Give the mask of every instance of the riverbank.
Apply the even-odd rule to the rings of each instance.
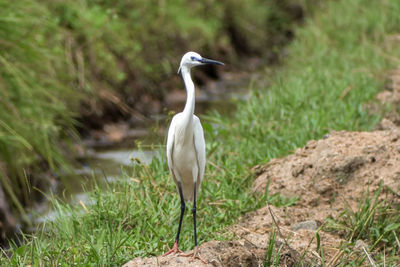
[[[79,141],[82,136],[86,137],[94,130],[101,130],[107,124],[129,121],[135,128],[143,126],[150,117],[165,113],[166,99],[170,91],[180,88],[181,82],[176,72],[182,53],[189,50],[201,51],[204,55],[228,62],[230,70],[240,70],[244,57],[256,56],[270,62],[278,60],[281,48],[293,37],[291,28],[304,17],[304,8],[294,1],[272,1],[260,3],[256,0],[243,3],[233,0],[211,3],[196,3],[176,2],[170,3],[142,1],[128,1],[115,5],[105,1],[65,1],[61,2],[28,0],[14,1],[0,0],[0,15],[3,26],[0,30],[0,110],[0,168],[0,213],[5,214],[0,221],[0,245],[6,245],[6,239],[18,231],[32,225],[26,210],[36,204],[58,181],[67,186],[68,180],[63,177],[74,172],[72,165],[81,151]],[[219,73],[214,68],[204,68],[196,72],[195,81],[200,85],[219,77]],[[247,23],[244,29],[238,17]]]
[[[253,83],[251,97],[238,105],[237,113],[230,119],[211,114],[202,118],[206,136],[208,161],[205,178],[198,204],[199,243],[215,239],[221,240],[234,238],[225,230],[242,215],[262,207],[266,203],[278,207],[295,205],[299,198],[289,198],[279,195],[252,195],[252,185],[255,177],[250,170],[253,166],[290,153],[297,148],[305,145],[308,140],[321,138],[332,130],[371,130],[380,119],[379,114],[370,114],[365,106],[384,86],[387,71],[394,68],[396,62],[392,60],[400,55],[396,39],[390,37],[398,34],[400,7],[397,0],[384,3],[357,1],[332,1],[324,4],[320,11],[307,21],[305,26],[297,30],[297,40],[290,45],[287,59],[283,68],[273,74],[270,88],[263,88]],[[27,237],[19,248],[11,248],[12,258],[1,258],[4,265],[29,264],[33,263],[55,265],[62,263],[109,265],[120,265],[135,257],[142,256],[159,255],[172,245],[179,211],[179,200],[172,182],[161,150],[161,157],[154,159],[149,166],[133,163],[131,167],[124,169],[125,181],[109,185],[109,191],[94,190],[91,205],[75,206],[65,205],[55,201],[55,207],[59,213],[55,223],[51,223],[32,237]],[[191,216],[188,212],[185,217],[181,237],[181,249],[187,250],[193,247]]]

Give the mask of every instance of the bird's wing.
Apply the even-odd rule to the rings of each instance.
[[[199,186],[203,178],[204,174],[206,159],[206,148],[205,143],[204,134],[202,126],[198,117],[194,115],[194,122],[193,120],[194,126],[194,142],[199,168],[198,186]]]
[[[167,140],[167,145],[166,149],[168,166],[173,177],[175,183],[177,184],[177,181],[174,173],[173,158],[174,141],[175,137],[175,117],[173,117],[169,128]]]

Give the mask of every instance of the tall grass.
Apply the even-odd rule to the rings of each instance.
[[[246,21],[246,25],[262,32],[264,37],[268,35],[265,23],[274,29],[280,22],[267,22],[272,10],[280,10],[276,3],[253,0],[243,3],[234,0],[191,3],[184,1],[147,1],[142,0],[114,1],[72,1],[32,0],[12,1],[0,0],[0,172],[1,184],[20,212],[31,202],[33,186],[45,191],[44,173],[52,171],[53,176],[66,171],[72,157],[67,145],[77,139],[75,120],[87,122],[88,126],[79,124],[80,128],[89,127],[101,127],[106,107],[111,106],[115,116],[129,116],[136,104],[146,105],[143,95],[161,98],[165,94],[182,52],[188,49],[202,51],[209,55],[221,53],[227,57],[236,58],[224,12],[229,8],[233,13],[244,8],[248,11],[242,18]],[[245,29],[232,25],[242,39],[254,38],[255,34],[247,35]],[[289,16],[282,27],[286,27],[290,20]],[[265,37],[258,44],[266,43]]]
[[[30,181],[32,171],[39,173],[38,164],[43,164],[54,170],[65,165],[65,157],[60,140],[64,137],[74,133],[73,127],[74,123],[72,118],[75,114],[70,104],[79,101],[79,95],[69,85],[71,81],[70,77],[62,71],[65,67],[66,63],[60,50],[60,34],[57,30],[56,24],[48,10],[30,0],[21,1],[0,1],[0,145],[0,176],[2,185],[19,210],[23,214],[23,205],[30,203],[31,196],[29,192],[31,186]],[[50,31],[55,35],[49,36]]]
[[[263,89],[254,84],[249,101],[238,103],[238,110],[232,118],[224,118],[215,113],[203,118],[203,124],[206,134],[208,163],[198,205],[198,221],[200,243],[213,239],[231,238],[224,233],[225,227],[235,222],[240,215],[264,205],[267,201],[274,205],[290,205],[296,201],[269,196],[255,196],[251,194],[251,185],[254,177],[249,170],[252,166],[286,154],[313,138],[319,138],[331,130],[370,130],[380,118],[367,112],[363,104],[371,100],[383,84],[383,74],[395,65],[387,53],[393,57],[400,56],[400,48],[390,44],[386,36],[397,33],[400,22],[400,3],[396,1],[356,1],[328,1],[297,33],[297,39],[288,50],[289,55],[284,68],[274,73],[271,87]],[[158,255],[172,245],[177,226],[179,203],[175,188],[169,176],[164,156],[161,151],[161,158],[156,158],[148,167],[133,162],[131,168],[125,169],[124,180],[110,186],[108,190],[97,189],[92,194],[93,203],[82,208],[54,202],[59,215],[54,223],[49,223],[35,234],[24,238],[22,246],[10,249],[11,257],[2,258],[3,264],[16,265],[21,264],[54,265],[58,264],[99,265],[118,265],[136,256]],[[180,245],[182,249],[192,248],[193,244],[191,215],[187,212],[184,219]],[[279,259],[269,252],[267,261],[276,263]]]

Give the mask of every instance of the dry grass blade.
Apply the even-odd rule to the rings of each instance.
[[[286,239],[283,235],[278,224],[277,223],[275,219],[275,217],[269,205],[270,204],[267,204],[269,211],[271,215],[273,221],[278,230],[279,236],[284,240],[285,244],[290,250],[291,251],[293,251],[292,247],[289,244]]]
[[[400,242],[394,230],[392,230],[392,232],[395,238],[397,244],[400,250]]]
[[[371,266],[376,267],[376,265],[373,260],[369,254],[366,250],[364,246],[362,246],[362,248],[368,259],[371,265]]]
[[[328,267],[335,266],[337,261],[338,261],[341,256],[343,255],[344,251],[343,249],[339,250],[337,252],[327,264],[326,266]]]
[[[341,95],[340,94],[339,99],[343,99],[350,91],[352,88],[352,86],[347,86],[343,91]]]

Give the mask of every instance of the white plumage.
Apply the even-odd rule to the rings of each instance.
[[[184,125],[183,113],[179,113],[174,116],[169,129],[167,143],[167,152],[168,164],[178,191],[178,181],[180,181],[182,186],[182,191],[185,202],[193,203],[194,197],[194,184],[196,181],[196,195],[200,187],[204,174],[206,159],[205,142],[203,130],[200,120],[196,115],[192,115],[192,118],[188,125]]]
[[[196,200],[199,189],[204,176],[206,157],[206,149],[203,130],[200,120],[194,113],[195,103],[195,88],[190,75],[190,71],[192,67],[205,64],[211,64],[224,65],[223,63],[205,58],[194,52],[188,52],[182,58],[178,72],[181,72],[185,85],[187,93],[187,100],[184,110],[173,117],[169,128],[167,140],[167,155],[168,165],[179,194],[181,198],[181,212],[176,240],[173,248],[167,254],[179,252],[178,246],[179,238],[183,216],[185,209],[185,202],[193,203],[193,209],[195,248],[194,256],[196,256],[197,250],[196,215]]]

